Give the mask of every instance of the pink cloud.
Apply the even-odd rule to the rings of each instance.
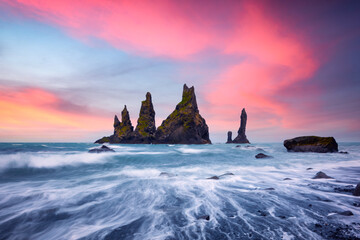
[[[290,90],[297,95],[297,103],[304,101],[301,97],[306,95],[306,89],[302,89],[301,83],[306,82],[314,73],[319,65],[312,55],[311,49],[304,45],[294,33],[282,31],[282,23],[275,22],[260,6],[250,3],[245,6],[243,14],[239,17],[237,27],[224,50],[224,54],[237,54],[245,58],[236,64],[229,66],[218,76],[209,82],[206,98],[209,103],[208,111],[234,117],[234,121],[229,121],[227,125],[233,125],[235,129],[238,125],[238,115],[243,106],[255,120],[249,123],[250,129],[257,129],[267,127],[300,127],[303,123],[301,115],[303,109],[295,109],[291,102],[292,96],[285,97],[287,89],[297,84],[299,88]],[[216,128],[222,128],[217,118],[208,120]],[[309,107],[313,109],[317,107],[316,99]],[[320,91],[313,87],[312,92]]]
[[[186,12],[181,11],[176,1],[142,1],[134,0],[128,1],[92,0],[80,1],[64,0],[58,1],[36,0],[18,0],[16,1],[5,1],[11,6],[21,13],[39,20],[59,26],[72,35],[85,41],[91,41],[93,37],[101,39],[122,50],[147,56],[162,56],[174,58],[183,59],[204,49],[212,44],[216,36],[212,33],[203,25],[198,25],[199,21],[195,22]]]

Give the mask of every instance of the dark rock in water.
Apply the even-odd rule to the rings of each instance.
[[[264,153],[265,150],[261,148],[256,148],[256,151],[263,151]]]
[[[209,134],[208,127],[205,121],[199,113],[198,107],[197,105],[194,87],[188,88],[185,83],[183,90],[182,101],[178,104],[173,112],[162,123],[158,128],[156,132],[156,143],[181,144],[210,144]]]
[[[245,132],[246,130],[247,118],[247,114],[245,110],[245,108],[243,108],[241,113],[240,120],[240,127],[238,131],[238,136],[231,142],[234,143],[250,143],[246,136]]]
[[[308,168],[305,170],[312,170],[314,168]]]
[[[264,211],[259,210],[257,211],[260,215],[261,216],[267,216],[268,214],[268,213]]]
[[[280,217],[278,218],[284,219],[287,217],[283,215],[281,215],[277,217]]]
[[[87,152],[91,153],[95,153],[110,152],[115,152],[114,150],[104,145],[102,145],[102,146],[98,148],[91,149]]]
[[[205,220],[209,221],[210,220],[210,216],[208,215],[205,215],[197,217],[198,220],[202,220],[200,219]]]
[[[334,190],[336,192],[343,193],[347,192],[348,193],[353,193],[354,190],[353,185],[346,185],[348,186],[340,187],[335,187]]]
[[[353,204],[352,205],[356,207],[360,207],[360,202],[353,202]]]
[[[227,134],[228,138],[227,136],[227,142],[225,143],[232,143],[232,132],[230,131],[229,130]]]
[[[285,181],[286,180],[293,180],[290,178],[284,178],[283,180]]]
[[[225,173],[219,176],[219,178],[223,176],[230,176],[235,175],[233,173],[229,172],[230,173]]]
[[[234,147],[239,148],[241,147],[241,145],[237,145]]]
[[[338,145],[334,138],[333,137],[329,137],[307,136],[301,136],[303,137],[298,137],[291,139],[286,140],[284,141],[284,145],[288,151],[299,152],[316,152],[320,153],[333,152],[338,152]]]
[[[219,177],[217,176],[213,176],[206,179],[219,180]]]
[[[271,188],[273,187],[269,188],[265,188],[264,190],[271,191],[275,190],[275,188]]]
[[[345,212],[340,212],[337,214],[345,216],[350,216],[355,215],[350,211],[343,211]]]
[[[316,222],[315,227],[320,228],[322,227],[322,225],[318,223],[317,224]]]
[[[353,195],[356,196],[360,196],[360,183],[358,183],[353,192]]]
[[[311,179],[333,179],[333,178],[327,175],[323,172],[320,171],[316,173],[316,175]]]
[[[348,152],[346,151],[339,151],[340,154],[348,154]]]
[[[175,177],[176,175],[171,173],[163,172],[162,172],[158,175],[161,177]]]
[[[261,158],[271,158],[273,157],[268,155],[261,153],[258,154],[254,157],[258,159]]]

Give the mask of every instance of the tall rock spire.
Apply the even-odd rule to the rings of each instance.
[[[151,94],[147,91],[146,98],[142,103],[137,124],[135,131],[137,133],[141,136],[140,137],[146,138],[153,137],[156,131],[155,120],[155,113],[152,102]]]
[[[162,122],[161,126],[157,129],[156,136],[156,142],[159,143],[189,144],[202,144],[211,143],[209,136],[208,126],[206,124],[205,119],[203,119],[199,113],[198,107],[197,105],[194,87],[188,88],[186,84],[184,84],[182,98],[181,102],[177,105],[174,111]]]
[[[247,118],[247,114],[245,110],[245,108],[243,108],[241,113],[240,120],[240,127],[238,131],[238,136],[231,142],[236,143],[250,143],[246,136],[245,132],[246,130]]]

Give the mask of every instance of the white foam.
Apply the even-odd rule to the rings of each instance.
[[[104,162],[109,154],[104,153],[102,154],[76,153],[77,154],[41,153],[19,153],[15,154],[3,155],[2,154],[0,164],[0,169],[3,170],[7,168],[34,167],[32,168],[52,168],[69,165],[90,164]]]

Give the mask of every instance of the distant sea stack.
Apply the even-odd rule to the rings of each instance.
[[[156,142],[159,143],[182,144],[210,144],[211,142],[209,138],[209,130],[204,118],[199,114],[195,93],[194,87],[188,88],[186,84],[184,84],[183,89],[182,101],[177,105],[175,109],[162,123],[157,130],[156,135]]]
[[[228,138],[226,143],[250,143],[246,136],[245,131],[246,133],[247,116],[247,112],[246,114],[245,108],[243,108],[241,113],[240,120],[240,127],[238,131],[238,135],[234,140],[230,139],[232,138],[232,133],[230,130],[228,133]]]
[[[125,106],[122,112],[122,120],[120,122],[117,116],[114,117],[114,134],[108,137],[104,137],[96,141],[95,143],[105,143],[146,144],[210,144],[208,127],[205,121],[199,113],[195,93],[194,87],[188,88],[185,83],[183,90],[182,101],[178,104],[173,112],[162,123],[160,127],[156,130],[155,123],[155,112],[153,107],[151,95],[148,91],[146,98],[142,103],[136,128],[134,132],[130,119],[129,113]]]
[[[288,151],[297,152],[316,152],[321,153],[334,152],[338,152],[338,145],[336,141],[333,137],[329,137],[307,136],[303,136],[301,137],[297,137],[292,139],[288,139],[284,141],[284,145]]]

